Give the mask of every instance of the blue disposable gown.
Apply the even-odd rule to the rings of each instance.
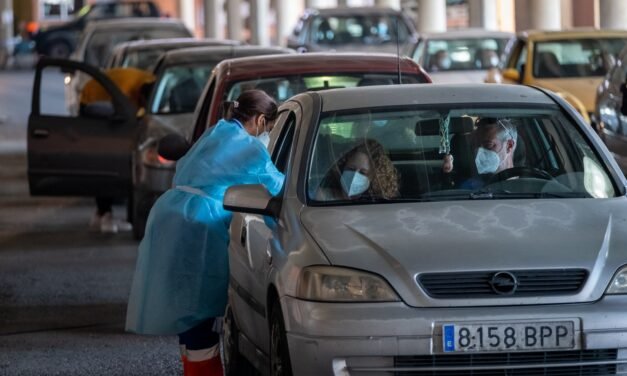
[[[228,187],[240,184],[263,184],[273,196],[278,194],[285,178],[272,163],[268,151],[261,142],[247,133],[238,122],[221,120],[211,130],[207,131],[177,164],[173,188],[164,193],[156,202],[150,213],[144,238],[140,244],[137,262],[129,300],[126,323],[126,330],[144,334],[166,335],[182,333],[209,318],[223,315],[226,304],[229,271],[227,249],[229,240],[228,229],[232,214],[223,208],[223,197]]]

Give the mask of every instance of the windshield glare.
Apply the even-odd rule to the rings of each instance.
[[[581,77],[592,76],[604,76],[613,63],[615,58],[625,45],[626,39],[622,38],[607,38],[605,39],[585,39],[541,42],[535,43],[533,71],[534,77],[541,78]]]
[[[156,85],[152,103],[150,106],[152,113],[163,114],[190,113],[194,111],[196,104],[209,77],[213,68],[212,64],[204,64],[196,66],[181,66],[171,67],[165,70]]]
[[[297,94],[310,91],[338,88],[347,88],[361,86],[384,85],[398,84],[398,73],[363,73],[350,73],[315,75],[296,75],[272,77],[261,77],[232,84],[224,99],[228,101],[236,99],[243,91],[254,89],[259,89],[264,91],[280,103]],[[425,83],[425,78],[421,75],[412,75],[404,73],[401,78],[403,84],[408,84]]]
[[[480,109],[451,108],[444,110],[414,110],[347,113],[327,113],[321,119],[311,157],[307,184],[308,198],[314,202],[340,204],[378,203],[382,202],[528,198],[608,198],[616,195],[612,181],[604,165],[577,127],[556,109]]]
[[[365,15],[363,16],[341,16],[317,17],[313,20],[312,35],[313,43],[323,45],[333,45],[356,44],[374,45],[392,41],[396,42],[398,33],[398,39],[401,44],[408,39],[409,31],[406,25],[400,17],[387,15]]]
[[[499,64],[501,54],[508,40],[507,38],[473,38],[471,39],[439,40],[430,40],[427,42],[426,55],[424,61],[424,65],[428,72],[466,70],[484,70],[495,67]]]

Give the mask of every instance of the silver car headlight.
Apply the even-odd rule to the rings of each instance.
[[[627,294],[627,266],[623,266],[615,275],[611,283],[607,289],[605,294]]]
[[[383,278],[373,274],[361,271],[344,268],[328,266],[312,266],[303,269],[301,273],[297,288],[297,297],[308,300],[340,302],[388,302],[400,300],[397,294]]]

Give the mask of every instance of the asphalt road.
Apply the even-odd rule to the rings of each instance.
[[[0,71],[0,375],[170,375],[182,373],[176,337],[145,337],[124,332],[125,309],[137,253],[137,244],[129,233],[106,235],[89,231],[88,224],[95,207],[92,199],[76,198],[34,198],[29,196],[27,183],[25,139],[33,76],[33,71]],[[46,97],[50,105],[63,106],[63,93],[55,85],[46,88]],[[114,208],[115,216],[124,216],[125,210],[122,206]]]

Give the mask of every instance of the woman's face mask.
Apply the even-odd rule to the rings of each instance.
[[[497,152],[481,147],[479,147],[476,156],[475,161],[477,169],[479,174],[495,173],[500,166],[501,160]]]
[[[266,130],[265,129],[262,133],[257,136],[257,139],[267,148],[269,144],[270,140],[269,132]]]
[[[369,188],[370,182],[368,177],[364,175],[359,172],[351,170],[344,170],[341,177],[341,185],[345,193],[350,197],[357,196],[365,192]]]

